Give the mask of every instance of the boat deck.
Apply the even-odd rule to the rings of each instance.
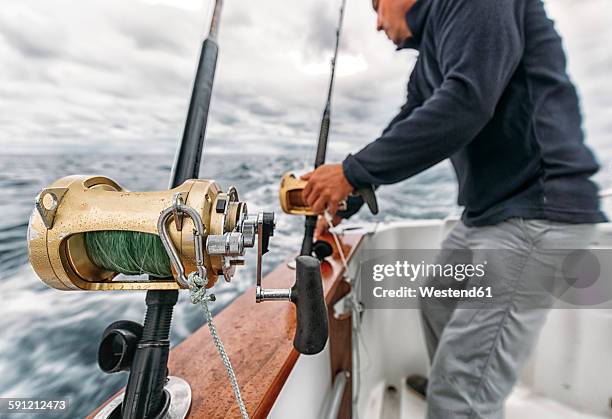
[[[612,336],[608,332],[612,324],[612,310],[602,305],[572,309],[556,308],[549,313],[544,327],[528,361],[521,372],[519,383],[506,402],[505,418],[510,419],[591,419],[612,417],[612,402],[609,381],[612,371],[612,364],[605,362],[612,347]],[[427,374],[429,362],[425,348],[418,310],[365,310],[360,328],[359,351],[361,355],[359,401],[359,417],[371,419],[413,419],[425,417],[425,402],[413,394],[404,383],[406,374]],[[396,223],[378,226],[374,234],[366,237],[360,251],[389,248],[400,249],[436,249],[444,235],[451,229],[455,221],[450,219],[442,221],[430,220]],[[598,225],[590,249],[612,249],[612,222]],[[611,281],[603,280],[601,295],[612,295]],[[599,257],[603,272],[610,272],[612,262],[604,257]],[[358,254],[354,262],[360,261]]]
[[[362,418],[381,419],[421,419],[425,417],[426,405],[424,401],[409,390],[402,379],[400,383],[392,384],[381,382],[370,392],[365,410],[362,414]],[[541,419],[601,419],[605,417],[581,412],[561,403],[534,393],[525,387],[517,386],[506,403],[505,419],[514,419],[536,418]]]

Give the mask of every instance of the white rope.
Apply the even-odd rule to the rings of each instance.
[[[336,246],[340,255],[341,261],[345,270],[345,276],[349,275],[348,274],[348,264],[344,252],[337,234],[333,230],[334,227],[333,222],[333,218],[329,212],[325,210],[323,215],[329,227],[329,231],[334,239]]]
[[[215,345],[227,372],[234,394],[235,398],[240,410],[241,415],[243,419],[248,419],[249,417],[242,399],[236,376],[229,358],[225,350],[221,340],[214,325],[212,315],[208,306],[208,301],[215,301],[214,294],[207,295],[206,283],[209,281],[200,277],[196,272],[192,272],[188,277],[188,281],[190,288],[190,296],[192,304],[200,304],[204,312],[204,316],[210,331]]]

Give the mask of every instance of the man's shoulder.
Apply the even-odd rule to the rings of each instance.
[[[417,0],[420,1],[427,1],[431,4],[430,9],[430,16],[436,19],[451,18],[454,16],[459,16],[458,11],[465,11],[484,12],[511,8],[514,9],[523,7],[527,0]],[[486,15],[486,13],[477,13],[473,15],[476,17]]]

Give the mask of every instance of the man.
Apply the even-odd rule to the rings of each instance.
[[[565,70],[566,62],[560,39],[539,0],[374,0],[378,29],[399,47],[418,49],[419,57],[409,80],[407,102],[378,139],[338,164],[327,164],[302,177],[308,181],[303,197],[319,214],[326,210],[335,215],[340,201],[357,188],[400,182],[450,157],[458,179],[458,203],[465,207],[462,218],[443,242],[439,261],[452,257],[452,249],[480,249],[480,258],[497,258],[489,249],[506,249],[501,263],[488,268],[488,275],[501,284],[499,304],[490,310],[421,300],[424,335],[432,365],[428,382],[411,379],[408,384],[427,394],[428,418],[502,418],[503,405],[544,321],[547,310],[526,310],[551,306],[550,298],[529,288],[540,279],[545,260],[532,256],[563,243],[568,249],[587,246],[595,223],[607,221],[599,206],[596,187],[589,179],[599,168],[590,150],[584,145],[577,94]],[[341,214],[345,218],[357,211]]]

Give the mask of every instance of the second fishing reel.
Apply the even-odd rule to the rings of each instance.
[[[302,215],[307,217],[307,229],[308,231],[308,223],[315,224],[317,215],[303,198],[303,192],[308,182],[301,179],[289,172],[282,177],[279,189],[279,199],[282,210],[286,213],[292,215]],[[306,254],[313,253],[320,261],[333,254],[333,247],[329,241],[320,239],[313,242],[312,232],[306,231],[304,239],[307,243],[302,245],[302,251],[306,250]],[[355,197],[360,197],[368,207],[372,214],[376,215],[379,211],[374,186],[354,191],[351,195]],[[339,211],[346,211],[348,207],[347,199],[339,203]]]
[[[287,214],[294,215],[315,216],[317,215],[302,198],[304,190],[308,182],[299,178],[294,174],[290,172],[282,176],[279,191],[279,199],[282,210]],[[361,197],[373,215],[378,214],[378,205],[374,190],[374,188],[365,188],[354,191],[353,195]],[[347,210],[347,201],[340,202],[339,211]]]

